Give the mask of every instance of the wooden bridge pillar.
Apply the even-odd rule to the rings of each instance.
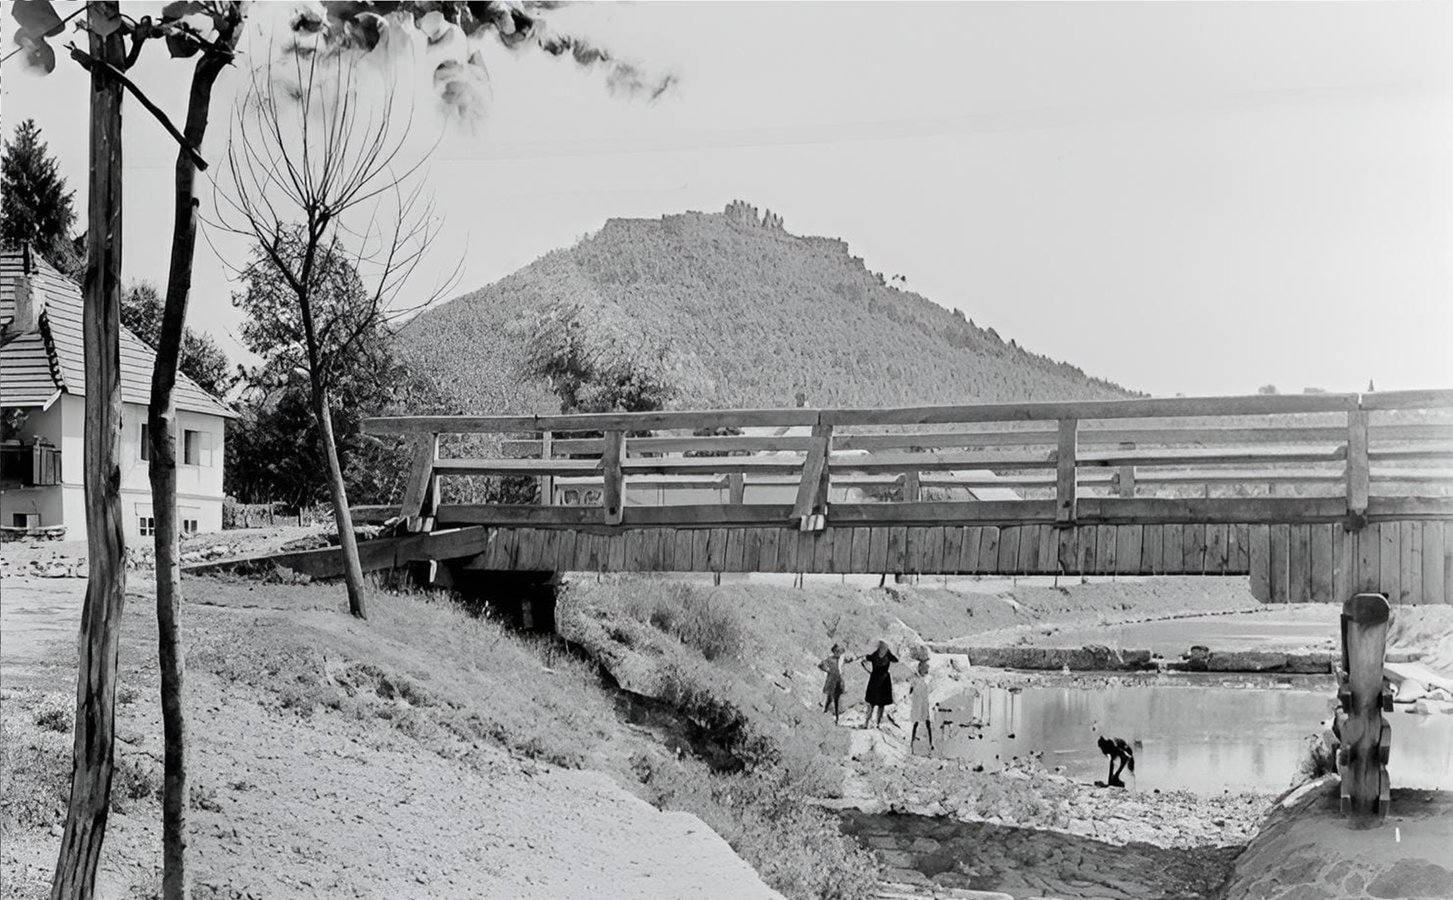
[[[1384,658],[1390,611],[1387,599],[1383,594],[1361,593],[1345,602],[1341,619],[1342,641],[1342,666],[1339,675],[1338,699],[1341,707],[1334,721],[1334,730],[1339,740],[1338,769],[1341,779],[1342,813],[1349,815],[1353,827],[1364,828],[1378,824],[1387,814],[1390,797],[1390,785],[1386,767],[1390,752],[1391,729],[1381,713],[1391,708],[1391,696],[1384,684]]]

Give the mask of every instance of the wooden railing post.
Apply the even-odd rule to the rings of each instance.
[[[541,505],[548,506],[553,505],[553,476],[546,475],[539,478],[539,486],[541,497]],[[552,458],[552,432],[544,430],[541,434],[541,460],[548,460]]]
[[[729,497],[728,501],[730,505],[742,505],[744,502],[744,473],[737,472],[727,474],[727,484]]]
[[[1134,498],[1136,494],[1135,471],[1135,466],[1123,466],[1117,470],[1116,484],[1118,496],[1122,498]]]
[[[901,498],[903,502],[914,502],[921,499],[921,474],[916,471],[904,472]]]
[[[1076,457],[1077,453],[1077,418],[1059,419],[1058,437],[1056,495],[1056,524],[1063,526],[1071,525],[1076,521],[1077,509]]]
[[[1346,489],[1349,530],[1359,530],[1365,526],[1370,488],[1370,480],[1368,446],[1368,412],[1360,407],[1348,411],[1348,428],[1346,478]]]
[[[813,426],[812,434],[814,442],[807,455],[793,513],[802,531],[818,531],[824,529],[830,485],[829,459],[831,452],[833,427],[820,422]]]
[[[1341,622],[1343,651],[1338,698],[1342,708],[1337,715],[1335,730],[1339,741],[1338,770],[1341,777],[1342,813],[1350,814],[1354,827],[1370,827],[1386,816],[1390,797],[1390,785],[1386,769],[1390,748],[1391,730],[1381,714],[1391,705],[1384,686],[1384,657],[1390,614],[1389,603],[1383,594],[1362,593],[1345,601]]]
[[[1117,495],[1122,498],[1135,498],[1135,469],[1133,465],[1119,467],[1116,479]],[[1118,447],[1123,450],[1133,450],[1137,445],[1133,442],[1121,442]]]
[[[605,525],[619,525],[623,520],[623,480],[622,461],[625,455],[625,430],[612,430],[605,433],[602,461],[603,489],[602,499]]]
[[[428,519],[432,517],[437,506],[437,481],[433,467],[438,457],[439,433],[427,433],[416,438],[414,455],[400,511],[406,530],[412,532],[428,530]]]

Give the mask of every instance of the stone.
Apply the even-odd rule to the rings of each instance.
[[[1415,860],[1399,860],[1366,885],[1366,894],[1378,898],[1440,898],[1444,900],[1453,896],[1453,871],[1433,863]]]

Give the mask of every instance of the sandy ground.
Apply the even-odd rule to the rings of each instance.
[[[691,814],[658,812],[599,773],[556,769],[486,746],[463,747],[455,759],[426,749],[400,730],[323,711],[304,719],[253,688],[193,668],[189,675],[193,770],[192,861],[196,897],[396,897],[601,898],[777,897],[719,836]],[[35,728],[37,710],[63,704],[74,678],[72,641],[84,589],[81,579],[6,578],[0,585],[0,672],[7,743],[49,746],[63,752],[69,737]],[[155,773],[161,757],[149,604],[142,579],[133,577],[123,632],[122,701],[118,706],[118,767]],[[159,882],[159,806],[147,795],[113,812],[103,855],[100,897],[151,896]],[[59,817],[47,826],[7,831],[0,854],[0,898],[44,896],[59,840]],[[251,610],[189,605],[185,614],[194,621],[256,614]]]

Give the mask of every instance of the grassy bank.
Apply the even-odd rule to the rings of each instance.
[[[661,809],[692,811],[715,830],[772,886],[790,898],[856,898],[866,896],[876,873],[870,857],[837,831],[835,819],[799,804],[784,786],[803,783],[776,752],[748,739],[731,745],[744,761],[736,771],[719,771],[662,739],[659,730],[627,722],[618,696],[601,683],[598,666],[550,641],[517,635],[492,619],[473,617],[445,596],[375,591],[366,623],[341,612],[336,587],[208,580],[191,581],[189,595],[206,599],[185,609],[193,731],[242,765],[225,776],[199,765],[194,775],[193,808],[204,811],[197,827],[208,830],[199,867],[205,887],[211,849],[225,847],[216,858],[239,872],[235,854],[259,853],[256,865],[268,866],[257,837],[231,819],[232,803],[267,804],[251,784],[248,743],[234,746],[217,730],[271,728],[295,741],[331,741],[328,754],[422,751],[447,766],[494,781],[504,749],[528,778],[543,765],[601,773]],[[57,645],[55,659],[25,671],[26,688],[6,690],[0,735],[0,816],[7,897],[44,897],[55,837],[63,820],[69,770],[74,648]],[[145,596],[131,597],[123,626],[122,689],[118,714],[118,773],[107,845],[112,881],[141,890],[155,883],[160,753],[155,701],[154,630]],[[276,796],[264,814],[282,819],[316,814],[315,776],[300,770],[297,796]]]

